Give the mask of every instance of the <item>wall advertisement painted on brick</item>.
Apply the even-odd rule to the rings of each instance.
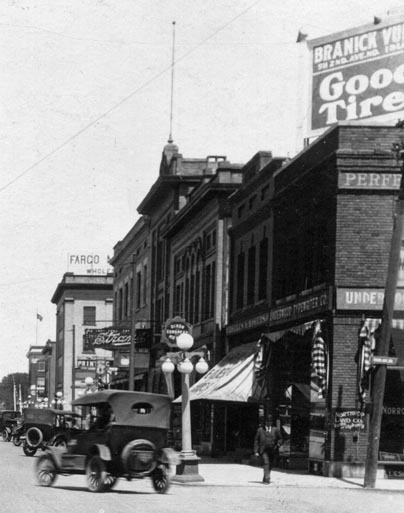
[[[404,20],[395,18],[380,24],[364,26],[308,42],[311,53],[312,78],[311,97],[311,132],[326,128],[337,122],[360,120],[366,121],[375,120],[385,122],[396,121],[404,116]]]

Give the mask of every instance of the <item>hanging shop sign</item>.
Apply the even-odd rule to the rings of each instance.
[[[332,305],[332,289],[327,287],[327,288],[307,293],[303,293],[293,298],[289,301],[285,301],[281,305],[271,308],[269,322],[271,327],[272,326],[313,316],[317,314],[331,309]]]
[[[382,310],[384,298],[384,289],[356,288],[338,288],[336,292],[336,308],[342,310]],[[404,289],[402,290],[396,290],[394,308],[397,310],[404,311]]]
[[[334,429],[341,431],[362,431],[366,429],[365,420],[365,413],[359,410],[341,409],[339,408],[334,410]]]
[[[94,329],[86,329],[84,336],[84,351],[88,352],[92,351],[96,348],[110,349],[112,350],[121,347],[129,346],[132,338],[131,330],[124,328],[110,328]],[[135,341],[136,349],[150,349],[152,342],[152,335],[150,329],[135,329]]]
[[[404,19],[396,17],[376,25],[362,26],[314,40],[308,42],[311,53],[311,73],[312,77],[311,98],[311,130],[314,131],[326,128],[341,121],[376,119],[380,121],[397,120],[404,114],[404,65],[403,61],[404,49]]]
[[[114,349],[118,347],[130,345],[131,339],[131,329],[113,328],[103,328],[101,329],[86,329],[84,335],[84,351],[92,351],[96,348],[110,349]]]

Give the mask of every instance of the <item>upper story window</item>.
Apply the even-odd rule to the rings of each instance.
[[[261,200],[263,200],[267,198],[269,190],[269,185],[264,186],[261,190]]]
[[[96,307],[92,306],[87,306],[83,307],[83,324],[86,325],[95,325],[96,323]]]
[[[253,195],[249,200],[249,208],[250,210],[254,208],[256,200],[256,195]]]
[[[243,216],[245,208],[245,204],[241,205],[238,209],[238,217],[241,218]]]
[[[39,361],[38,364],[38,371],[43,372],[45,371],[45,362],[43,361]]]

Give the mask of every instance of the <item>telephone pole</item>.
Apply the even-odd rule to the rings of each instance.
[[[403,236],[404,218],[404,141],[402,138],[400,143],[394,143],[392,148],[397,160],[401,162],[401,180],[394,218],[393,229],[384,298],[381,329],[380,336],[376,338],[375,356],[387,356],[389,350],[396,289],[397,285],[400,259],[401,244]],[[387,368],[385,364],[375,366],[372,383],[372,396],[367,457],[365,467],[364,488],[374,488],[376,481],[380,435]]]

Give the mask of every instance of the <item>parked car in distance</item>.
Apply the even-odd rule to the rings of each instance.
[[[24,410],[24,432],[23,451],[28,456],[32,456],[40,449],[44,450],[47,446],[66,447],[70,439],[73,432],[82,430],[82,420],[80,415],[76,412],[57,409],[45,408],[28,408]]]
[[[23,413],[21,416],[17,418],[16,423],[12,426],[11,435],[11,441],[15,446],[19,446],[24,442],[25,438],[25,430]]]
[[[17,419],[22,416],[20,411],[12,410],[3,410],[0,414],[0,428],[3,440],[7,442],[11,440],[11,435],[13,427],[17,422]]]
[[[116,483],[118,478],[122,477],[128,479],[150,477],[155,491],[164,494],[170,486],[170,466],[179,464],[179,458],[175,451],[167,447],[167,436],[170,423],[171,401],[169,396],[157,394],[119,390],[105,390],[85,395],[73,401],[72,405],[83,407],[83,416],[87,414],[87,429],[73,436],[65,451],[51,446],[36,461],[36,473],[39,484],[43,486],[52,486],[58,474],[86,474],[88,489],[93,492],[109,491]]]

